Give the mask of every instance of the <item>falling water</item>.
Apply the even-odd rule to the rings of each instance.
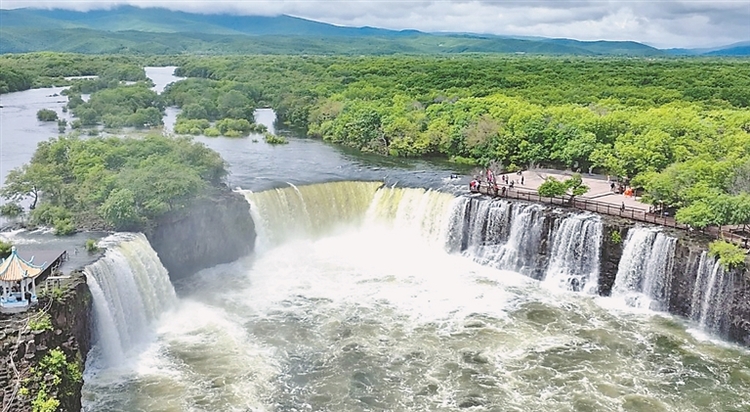
[[[546,275],[545,282],[556,287],[573,291],[584,291],[595,295],[598,291],[598,284],[600,249],[603,229],[600,216],[586,214],[579,214],[566,217],[556,229],[550,253],[550,261]]]
[[[491,266],[501,269],[512,270],[536,278],[540,278],[544,268],[544,259],[542,255],[545,241],[545,227],[546,219],[543,206],[533,204],[511,203],[503,201],[489,201],[473,198],[462,198],[455,205],[452,221],[449,228],[448,247],[449,251],[460,251],[482,265]]]
[[[703,252],[701,256],[697,271],[696,281],[693,288],[691,303],[691,319],[697,322],[706,330],[716,333],[721,333],[721,325],[722,315],[728,313],[726,306],[728,294],[727,289],[726,273],[718,260],[709,256],[707,252]]]
[[[629,230],[622,256],[619,264],[612,295],[625,299],[627,304],[634,307],[658,310],[664,310],[667,303],[669,284],[673,266],[676,239],[665,235],[654,228],[644,228],[640,227]]]
[[[102,354],[107,365],[115,365],[123,362],[129,349],[141,342],[152,321],[165,310],[176,303],[176,296],[165,268],[143,234],[117,234],[103,240],[102,244],[106,246],[106,251],[103,257],[84,269],[93,298],[95,322],[95,343]]]
[[[444,241],[451,218],[451,213],[454,204],[457,200],[453,195],[431,190],[411,188],[381,188],[377,191],[367,214],[367,220],[372,223],[385,223],[389,226],[398,228],[408,234],[424,239],[433,244],[437,244]]]
[[[362,220],[372,201],[376,190],[383,184],[379,182],[353,182],[346,181],[296,187],[292,186],[255,193],[250,191],[242,191],[251,206],[251,213],[258,235],[260,250],[266,249],[290,239],[324,234],[342,222],[357,222]]]

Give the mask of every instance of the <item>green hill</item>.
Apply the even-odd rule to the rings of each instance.
[[[410,30],[398,31],[366,27],[343,27],[290,16],[242,16],[223,14],[208,15],[175,11],[159,8],[141,8],[126,6],[107,10],[78,11],[27,9],[0,10],[0,34],[3,40],[0,44],[0,53],[16,53],[38,51],[157,54],[194,53],[223,54],[234,53],[285,54],[388,54],[401,53],[424,54],[481,53],[509,53],[591,55],[624,55],[653,56],[665,54],[660,50],[635,42],[585,42],[567,39],[521,38],[468,34],[433,34]]]

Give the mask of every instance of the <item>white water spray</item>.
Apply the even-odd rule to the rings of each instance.
[[[150,324],[164,311],[175,304],[177,299],[166,270],[143,234],[117,234],[101,241],[107,249],[103,257],[84,269],[93,298],[95,322],[95,341],[100,350],[107,365],[117,365],[124,361],[129,350],[141,342],[150,329]]]
[[[612,292],[612,296],[623,298],[628,305],[639,308],[658,310],[666,309],[673,267],[676,238],[665,235],[654,228],[634,228],[629,231],[625,244]]]
[[[547,269],[545,283],[561,289],[575,291],[583,291],[590,294],[598,294],[598,279],[600,267],[600,251],[603,227],[599,216],[586,214],[576,214],[564,218],[555,232],[550,253],[550,262]]]
[[[691,319],[699,323],[703,329],[713,332],[720,332],[720,323],[722,315],[728,312],[726,308],[727,300],[727,295],[726,275],[725,271],[717,259],[710,257],[707,252],[703,252],[700,258],[691,301]]]

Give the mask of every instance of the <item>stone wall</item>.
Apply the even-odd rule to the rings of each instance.
[[[158,221],[155,228],[146,234],[151,245],[168,271],[173,281],[188,277],[200,270],[224,263],[229,263],[248,254],[253,250],[256,236],[253,222],[249,212],[250,205],[241,194],[232,192],[228,189],[216,190],[211,195],[196,201],[189,207],[183,210],[167,214]]]
[[[50,297],[40,298],[39,304],[28,312],[12,315],[4,315],[0,321],[0,380],[3,410],[18,412],[32,411],[31,405],[43,384],[47,389],[47,398],[53,397],[60,402],[57,410],[66,411],[79,411],[81,407],[81,389],[83,385],[82,379],[74,382],[65,380],[58,386],[51,384],[52,377],[47,373],[33,373],[32,368],[41,371],[38,364],[52,349],[59,349],[64,353],[68,362],[76,364],[79,371],[83,372],[87,355],[91,347],[92,299],[86,282],[85,275],[79,272],[73,272],[71,281],[54,298]],[[28,322],[28,318],[39,319],[39,313],[44,310],[48,312],[52,328],[32,331]]]

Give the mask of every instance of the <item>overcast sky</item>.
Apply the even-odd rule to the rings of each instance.
[[[370,26],[394,29],[415,29],[431,32],[441,31],[485,33],[524,36],[562,37],[583,40],[633,40],[659,47],[701,47],[721,45],[750,40],[750,0],[721,1],[635,0],[618,1],[600,0],[587,1],[457,0],[405,0],[328,1],[306,0],[187,1],[167,0],[104,1],[42,0],[26,1],[0,0],[0,7],[7,9],[25,7],[62,8],[80,10],[100,9],[125,4],[140,6],[158,6],[176,10],[207,13],[227,13],[249,15],[271,15],[286,14],[335,24],[351,26]]]

